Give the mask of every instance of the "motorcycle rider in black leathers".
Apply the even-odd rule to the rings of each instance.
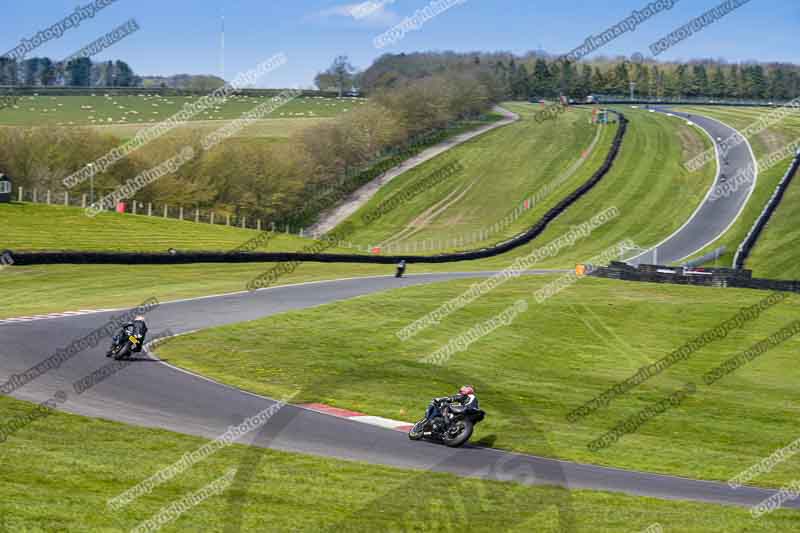
[[[443,411],[439,406],[441,401],[444,405],[444,408],[456,413],[479,409],[479,403],[473,387],[469,385],[464,385],[459,390],[457,395],[450,397],[437,398],[429,406],[426,412],[426,419],[431,423],[437,417],[442,417],[446,426],[448,423]]]
[[[114,348],[126,338],[125,331],[127,328],[132,327],[134,335],[139,335],[141,338],[141,342],[137,344],[133,351],[136,352],[141,352],[143,346],[145,341],[146,334],[148,329],[143,316],[137,316],[133,321],[123,325],[120,331],[112,337],[112,344],[106,354],[106,357],[111,357]]]

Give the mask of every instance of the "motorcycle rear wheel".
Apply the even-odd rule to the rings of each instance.
[[[442,436],[443,443],[449,447],[460,447],[468,441],[473,432],[474,426],[471,420],[467,419],[462,419],[455,423],[460,427],[460,431],[455,436],[451,437],[449,431]]]

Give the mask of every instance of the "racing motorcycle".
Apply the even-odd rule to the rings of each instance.
[[[110,356],[117,360],[129,358],[133,352],[137,350],[138,346],[142,343],[143,337],[141,334],[137,334],[132,325],[128,325],[123,330],[118,340],[112,347],[110,351]]]
[[[406,263],[404,259],[397,264],[395,276],[397,278],[402,278],[405,272],[406,268]]]
[[[450,447],[459,447],[466,443],[472,435],[474,426],[485,418],[485,411],[478,409],[468,410],[450,403],[448,398],[432,400],[431,406],[440,412],[443,416],[436,416],[429,420],[427,416],[415,424],[408,434],[410,440],[419,440],[424,439],[442,443]]]

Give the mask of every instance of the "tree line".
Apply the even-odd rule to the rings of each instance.
[[[752,62],[730,63],[720,60],[696,60],[685,62],[632,61],[627,57],[609,58],[604,57],[574,63],[540,52],[532,52],[522,56],[502,52],[490,53],[423,52],[408,54],[386,54],[377,60],[357,78],[364,91],[390,87],[436,73],[451,72],[472,72],[490,88],[496,98],[523,100],[563,96],[579,99],[595,94],[629,95],[633,82],[636,96],[654,98],[696,97],[700,96],[727,99],[789,100],[800,95],[800,67],[793,64]]]
[[[126,62],[120,60],[95,63],[87,58],[77,58],[67,62],[55,61],[46,57],[36,57],[27,59],[20,62],[2,55],[0,59],[0,85],[12,86],[16,85],[31,86],[108,87],[133,87],[141,85],[141,80]]]
[[[218,76],[181,74],[170,76],[138,76],[125,61],[120,60],[112,61],[94,62],[87,58],[79,58],[68,61],[54,61],[47,57],[34,57],[19,62],[2,55],[0,59],[0,86],[55,87],[158,87],[212,91],[226,83]]]

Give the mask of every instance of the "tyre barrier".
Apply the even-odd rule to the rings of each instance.
[[[734,267],[737,269],[743,269],[746,261],[764,229],[772,216],[777,209],[786,191],[800,166],[800,153],[798,153],[793,160],[788,170],[779,183],[766,205],[764,209],[755,222],[753,226],[737,250],[734,260]]]
[[[148,264],[234,263],[278,262],[360,263],[375,264],[394,264],[404,259],[408,263],[428,264],[456,262],[482,259],[501,255],[530,242],[543,233],[549,224],[596,186],[609,171],[615,161],[627,130],[628,121],[622,112],[610,111],[619,117],[619,126],[603,165],[584,183],[541,217],[533,226],[523,233],[495,246],[478,250],[427,256],[394,256],[289,252],[204,252],[175,251],[159,253],[137,252],[81,252],[75,251],[41,252],[19,252],[7,251],[15,266],[53,264],[123,264],[127,265]]]
[[[742,288],[800,293],[800,280],[777,280],[758,278],[753,278],[750,270],[723,268],[695,268],[683,266],[679,267],[660,265],[640,265],[636,267],[620,262],[612,262],[609,266],[596,268],[589,275],[595,277],[626,281],[701,286],[723,288]]]

